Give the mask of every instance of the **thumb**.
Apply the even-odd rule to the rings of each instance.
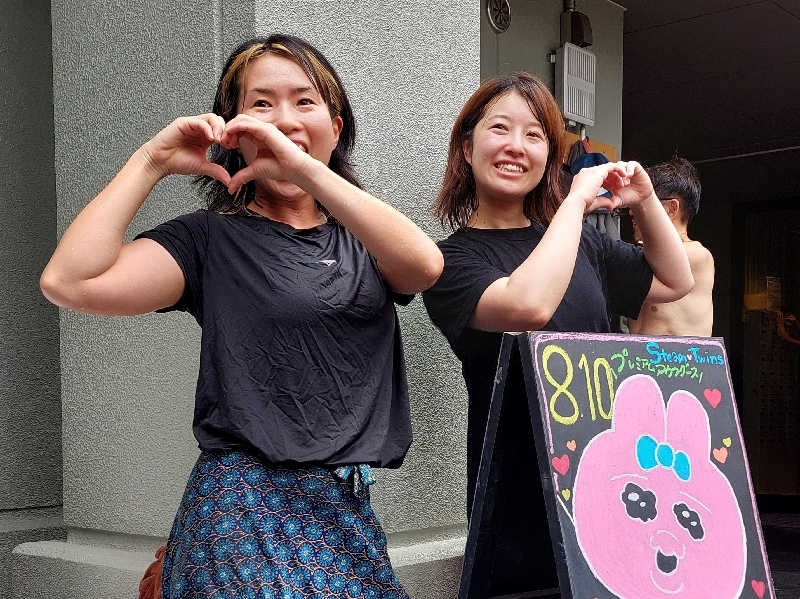
[[[213,178],[224,184],[222,185],[228,186],[230,182],[231,177],[227,170],[219,164],[207,162],[199,168],[199,174],[205,175]]]
[[[255,179],[256,175],[254,167],[251,165],[240,170],[231,178],[227,184],[229,194],[234,195],[236,194],[241,186]]]

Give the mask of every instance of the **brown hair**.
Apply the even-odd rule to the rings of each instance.
[[[454,230],[465,226],[478,206],[473,172],[464,155],[464,143],[471,143],[475,127],[485,114],[490,105],[506,94],[515,91],[525,99],[534,115],[540,123],[547,138],[549,148],[546,167],[540,183],[526,195],[523,210],[526,217],[545,226],[549,224],[561,202],[562,196],[559,181],[564,152],[564,125],[561,113],[551,92],[541,80],[525,71],[509,75],[496,77],[484,82],[465,104],[455,122],[451,134],[447,164],[440,192],[435,203],[435,212],[443,226],[448,225]]]
[[[351,162],[351,155],[355,140],[355,121],[350,103],[340,79],[331,65],[320,52],[303,39],[291,35],[275,34],[268,37],[254,38],[239,45],[231,54],[220,77],[212,111],[223,117],[226,122],[234,118],[239,112],[240,92],[246,70],[250,62],[267,54],[273,54],[287,58],[298,64],[317,90],[328,108],[331,118],[339,116],[342,120],[342,127],[337,145],[332,152],[328,166],[332,170],[357,187],[361,187]],[[229,213],[247,213],[246,206],[254,199],[255,187],[253,182],[248,183],[236,197],[230,196],[222,183],[208,176],[199,176],[195,180],[204,192],[210,210]],[[232,175],[245,166],[245,162],[238,150],[229,150],[215,144],[211,148],[210,160],[223,166]]]

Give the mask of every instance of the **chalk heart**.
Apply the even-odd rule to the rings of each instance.
[[[719,448],[714,448],[712,452],[715,459],[719,462],[723,464],[725,463],[728,457],[728,450],[724,447]]]
[[[569,450],[574,452],[576,448],[576,442],[574,439],[569,441],[566,444],[566,446]]]
[[[562,497],[567,501],[569,501],[571,497],[571,490],[567,488],[566,488],[561,491],[561,493]]]
[[[766,588],[765,582],[753,579],[751,582],[751,586],[756,595],[761,599],[764,596]]]
[[[730,448],[732,444],[732,440],[731,437],[727,437],[722,439],[722,442],[724,446]]]
[[[712,408],[716,408],[719,404],[722,397],[720,389],[704,389],[704,396],[706,400],[711,406]]]
[[[557,472],[563,476],[569,470],[570,464],[569,455],[565,454],[560,457],[556,457],[552,458],[551,462],[553,467]]]

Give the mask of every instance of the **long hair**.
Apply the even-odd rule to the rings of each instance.
[[[506,94],[515,91],[525,99],[532,112],[542,126],[548,142],[548,156],[544,173],[538,185],[526,195],[523,207],[524,216],[547,227],[563,199],[559,181],[564,152],[564,125],[562,116],[557,104],[550,91],[542,81],[529,73],[519,72],[510,75],[495,77],[484,82],[464,105],[453,126],[449,146],[447,165],[442,184],[434,209],[443,226],[449,225],[453,230],[466,226],[478,205],[474,175],[464,155],[464,143],[471,143],[475,128],[486,112],[489,106]]]
[[[268,37],[260,37],[249,40],[239,45],[228,58],[219,80],[212,111],[228,122],[238,114],[241,87],[249,63],[262,56],[272,54],[292,60],[300,66],[326,104],[332,119],[338,116],[342,119],[342,127],[337,144],[332,153],[328,165],[330,169],[357,187],[361,188],[351,161],[351,155],[355,141],[355,121],[349,99],[337,74],[325,57],[305,40],[291,35],[274,34]],[[247,213],[246,207],[255,197],[255,184],[251,180],[236,197],[231,197],[222,183],[209,176],[199,176],[194,179],[206,197],[207,206],[210,210],[227,213]],[[239,150],[230,150],[213,143],[210,152],[210,160],[223,166],[232,175],[247,165]]]

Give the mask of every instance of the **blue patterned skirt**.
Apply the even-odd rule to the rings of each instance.
[[[281,468],[267,465],[247,452],[202,452],[191,474],[167,544],[162,574],[162,599],[409,599],[393,572],[387,552],[386,537],[370,505],[368,490],[353,484],[359,479],[359,468],[346,469],[349,478],[342,480],[332,469],[319,467]]]

